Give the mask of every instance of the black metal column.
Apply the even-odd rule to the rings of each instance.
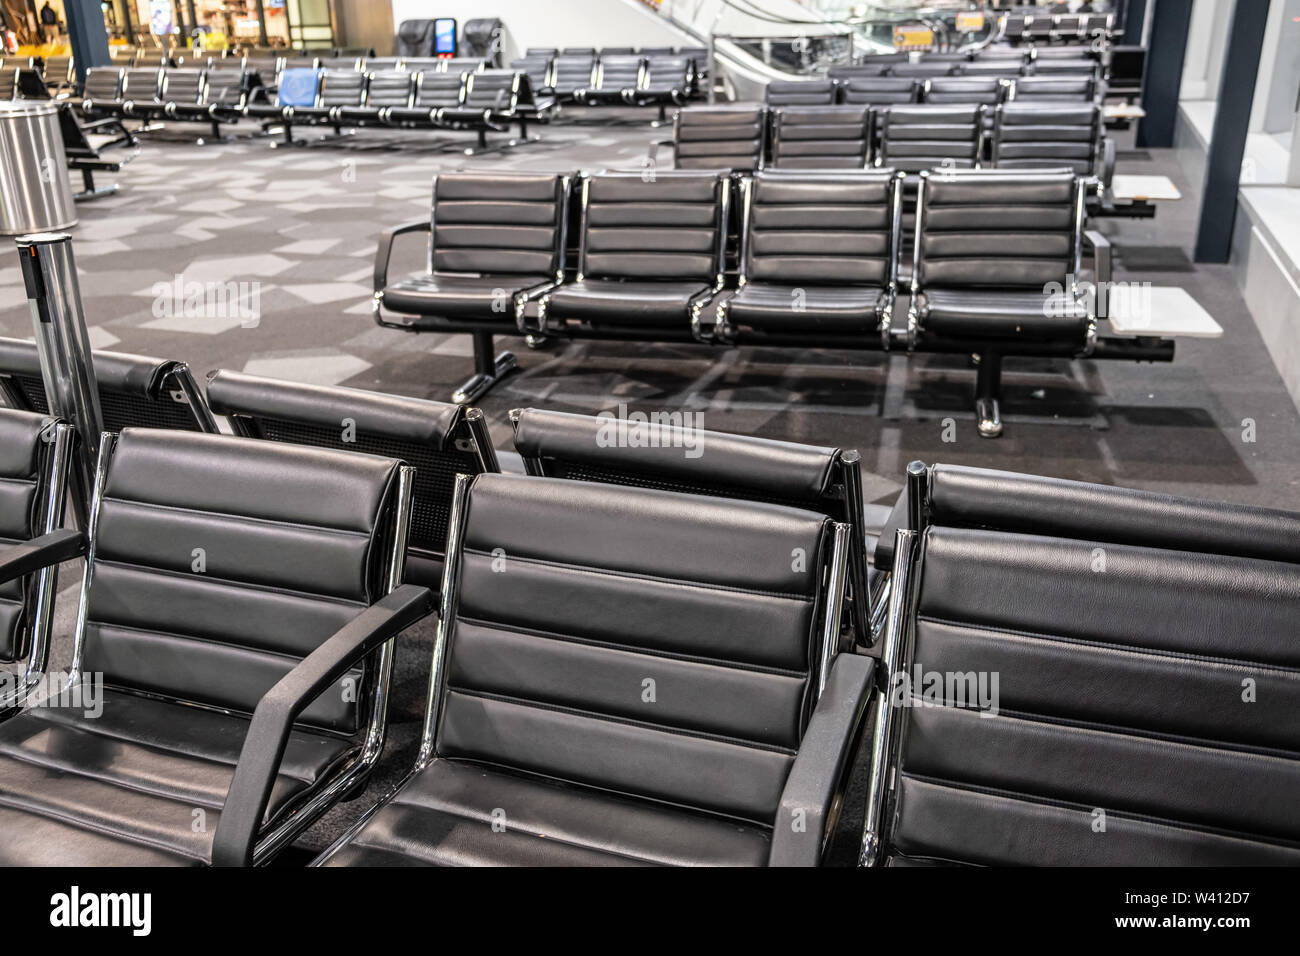
[[[266,24],[266,14],[263,0],[255,0],[255,4],[258,18],[259,38],[259,45],[264,48],[270,46],[269,41]]]
[[[1119,41],[1121,44],[1134,46],[1141,45],[1143,36],[1143,28],[1149,0],[1127,0],[1124,6],[1123,32]]]
[[[1230,24],[1213,128],[1207,158],[1195,253],[1196,262],[1228,262],[1237,207],[1242,164],[1251,115],[1263,40],[1269,14],[1270,0],[1236,0]]]
[[[1172,148],[1178,109],[1179,96],[1192,9],[1192,0],[1154,0],[1155,5],[1142,85],[1141,104],[1145,114],[1139,125],[1135,140],[1138,148]]]
[[[90,67],[111,65],[105,22],[99,0],[65,0],[64,7],[78,87],[84,83],[86,71]]]

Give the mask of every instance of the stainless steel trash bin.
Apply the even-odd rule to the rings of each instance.
[[[68,180],[66,156],[59,127],[58,107],[51,101],[19,101],[0,103],[0,235],[16,235],[64,230],[77,223],[73,194]]]

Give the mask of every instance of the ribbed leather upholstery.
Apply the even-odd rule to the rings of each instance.
[[[293,106],[293,117],[297,120],[309,119],[313,121],[326,121],[332,119],[334,110],[344,107],[358,108],[363,106],[365,100],[366,84],[366,74],[351,68],[345,69],[326,69],[321,72],[317,105],[310,107]]]
[[[37,490],[42,454],[47,445],[42,436],[47,419],[44,415],[10,409],[0,409],[0,554],[8,546],[24,542],[36,536],[41,503],[38,499]],[[25,579],[0,583],[0,661],[13,662],[27,652]]]
[[[193,104],[200,102],[206,77],[206,70],[184,69],[173,69],[164,70],[162,100],[168,103]]]
[[[1001,101],[1004,88],[997,78],[953,76],[955,77],[937,77],[929,80],[924,89],[923,98],[925,103],[945,103],[995,105]]]
[[[958,75],[962,77],[979,78],[1013,79],[1019,77],[1022,72],[1022,64],[1020,60],[991,60],[976,61],[963,65]]]
[[[882,297],[891,277],[893,171],[873,171],[830,176],[814,174],[760,173],[753,179],[746,244],[745,283],[724,305],[729,323],[762,332],[867,332],[877,329]]]
[[[765,96],[766,103],[770,107],[790,106],[831,105],[836,101],[836,85],[834,81],[828,80],[771,81],[767,84]]]
[[[950,75],[953,71],[955,65],[950,62],[934,62],[927,58],[917,62],[902,62],[894,64],[890,67],[890,75],[898,77],[913,77],[922,80],[934,77]]]
[[[223,69],[215,68],[208,71],[207,88],[207,101],[212,104],[235,107],[242,103],[246,86],[246,79],[243,69]]]
[[[577,96],[580,102],[591,104],[616,104],[625,102],[624,91],[632,91],[638,88],[645,59],[636,55],[602,55],[598,65],[594,84],[586,89],[578,91]]]
[[[391,108],[403,109],[410,106],[415,86],[415,74],[395,69],[391,70],[371,72],[367,75],[365,106],[342,106],[337,109],[338,116],[351,123],[371,124],[379,122],[387,116],[386,111]]]
[[[725,106],[689,107],[678,111],[674,144],[675,166],[679,169],[705,169],[750,170],[759,168],[762,163],[766,124],[766,111],[761,105],[745,104],[730,104]]]
[[[1067,291],[1054,295],[1043,291],[1050,282],[1068,290],[1068,274],[1073,271],[1078,237],[1077,188],[1073,173],[1042,173],[1019,179],[1016,174],[982,171],[975,173],[933,173],[925,181],[915,269],[921,295],[917,305],[925,328],[936,333],[1046,337],[1081,337],[1088,313]]]
[[[839,64],[828,67],[827,76],[842,88],[844,84],[853,79],[879,77],[883,76],[888,69],[889,63],[864,63],[862,64]]]
[[[416,468],[406,580],[439,590],[452,492],[456,474],[478,474],[482,467],[463,424],[464,409],[457,405],[348,388],[287,382],[223,370],[211,374],[208,384],[209,400],[220,414],[233,416],[255,437],[400,459]]]
[[[944,105],[891,106],[882,110],[879,124],[881,141],[876,164],[910,172],[915,172],[935,167],[970,168],[977,164],[981,140],[982,108],[977,105]]]
[[[471,73],[484,70],[487,63],[486,59],[478,57],[452,57],[437,59],[438,68],[445,72],[452,73]]]
[[[83,100],[90,100],[94,104],[108,104],[121,100],[124,71],[116,67],[91,67],[86,72],[83,90]]]
[[[836,168],[861,169],[866,166],[870,147],[870,108],[858,106],[807,106],[779,108],[774,113],[773,166],[788,168]]]
[[[1066,74],[1079,77],[1086,76],[1095,77],[1098,65],[1095,61],[1084,58],[1061,58],[1049,57],[1036,59],[1033,63],[1033,74],[1037,76],[1060,74]]]
[[[633,92],[634,101],[641,103],[683,103],[690,94],[694,81],[692,61],[685,56],[658,54],[647,57],[645,86]]]
[[[847,104],[877,105],[882,104],[904,104],[917,102],[921,85],[914,79],[909,77],[869,76],[853,76],[842,83],[840,87],[840,101]]]
[[[1015,81],[1011,99],[1018,101],[1047,101],[1092,103],[1096,98],[1096,83],[1091,76],[1026,76]]]
[[[512,172],[492,173],[443,173],[435,178],[433,210],[433,274],[407,276],[383,289],[383,304],[395,312],[492,323],[515,329],[512,296],[517,292],[555,278],[560,268],[559,234],[563,223],[565,190],[562,175]]]
[[[517,71],[523,71],[529,76],[532,86],[535,90],[541,90],[549,87],[550,68],[552,59],[551,55],[530,55],[511,61],[510,68]]]
[[[675,327],[686,333],[689,328],[691,300],[710,291],[720,269],[718,248],[722,237],[722,195],[728,184],[719,173],[664,171],[648,181],[639,173],[610,173],[593,175],[585,179],[586,205],[583,221],[583,254],[579,269],[581,281],[566,284],[544,299],[548,316],[627,326]]]
[[[96,350],[93,356],[104,427],[111,432],[130,427],[149,427],[188,430],[202,430],[194,411],[180,391],[175,377],[183,363],[129,354]],[[43,414],[49,411],[40,365],[39,355],[34,341],[0,337],[0,380],[19,406]]]
[[[469,507],[456,627],[448,662],[447,697],[438,727],[436,758],[329,863],[764,864],[781,795],[808,719],[818,586],[829,523],[819,515],[781,507],[541,478],[484,475],[475,480]],[[795,547],[809,555],[807,570],[790,570]],[[502,554],[507,562],[505,574],[492,570]]]
[[[523,74],[507,70],[492,70],[466,74],[465,100],[461,107],[443,109],[439,117],[441,123],[453,125],[466,125],[479,127],[495,120],[507,119],[515,113],[519,84]]]
[[[122,95],[122,100],[145,106],[161,102],[159,97],[162,74],[162,70],[156,66],[132,68],[126,71]]]
[[[596,65],[595,56],[588,54],[562,55],[554,57],[552,67],[552,86],[557,97],[562,100],[571,100],[577,91],[590,88],[594,81]]]
[[[915,706],[906,711],[893,850],[904,857],[982,864],[1081,865],[1251,865],[1300,863],[1300,721],[1300,651],[1294,639],[1300,606],[1300,515],[1022,475],[944,466],[934,469],[932,525],[925,535],[914,660],[928,671],[999,674],[998,715],[986,718],[945,698],[943,707]]]
[[[996,113],[993,140],[993,165],[999,168],[1069,168],[1079,175],[1093,175],[1096,169],[1103,128],[1101,109],[1098,104],[1085,104],[1013,102],[1001,105]]]

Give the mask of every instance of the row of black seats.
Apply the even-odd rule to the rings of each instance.
[[[849,74],[816,80],[771,81],[765,89],[765,101],[771,106],[788,105],[876,104],[908,102],[948,102],[993,103],[1004,101],[1098,103],[1104,97],[1104,86],[1091,76],[1065,74],[1048,77],[954,76],[919,77],[855,75]]]
[[[1084,245],[1092,246],[1098,288],[1110,280],[1109,243],[1097,232],[1084,230],[1085,199],[1092,182],[1060,168],[1039,170],[932,170],[919,176],[910,279],[900,282],[904,230],[903,173],[892,171],[765,171],[741,182],[737,288],[728,291],[728,235],[735,192],[729,175],[720,171],[614,172],[581,175],[449,173],[436,176],[431,217],[389,231],[381,241],[374,271],[374,310],[379,324],[408,331],[472,333],[477,374],[456,393],[456,401],[470,401],[514,368],[514,356],[492,357],[493,334],[645,341],[939,351],[981,354],[977,404],[982,434],[999,434],[1000,361],[1003,355],[1059,355],[1170,360],[1173,343],[1164,341],[1122,347],[1096,337],[1106,297],[1089,295],[1079,283]],[[430,272],[389,280],[388,266],[396,236],[418,232],[428,234]],[[894,326],[895,299],[905,289],[910,301],[905,328]],[[570,222],[576,233],[576,259],[568,259]]]
[[[515,123],[526,140],[528,123],[545,120],[551,103],[534,99],[525,73],[491,70],[456,74],[395,71],[364,73],[348,70],[289,69],[282,75],[273,101],[254,98],[260,75],[235,69],[133,69],[95,68],[88,72],[82,110],[89,117],[109,115],[209,122],[219,136],[219,125],[247,118],[281,128],[290,142],[294,125],[327,125],[338,131],[345,127],[365,127],[462,130],[478,133],[480,148],[485,147],[487,132],[507,132]]]
[[[690,53],[613,53],[605,50],[598,58],[590,53],[555,55],[548,52],[530,53],[511,62],[511,68],[528,73],[534,87],[557,99],[561,103],[572,103],[583,106],[658,106],[679,105],[701,94],[701,61]]]
[[[862,862],[873,864],[1295,864],[1294,799],[1300,787],[1290,622],[1300,608],[1300,515],[1057,480],[916,463],[875,556],[894,576],[881,656],[847,653],[839,627],[850,554],[849,528],[818,510],[602,480],[487,474],[453,480],[423,737],[413,772],[315,862],[319,864],[647,864],[815,865],[823,859],[869,710],[875,710]],[[71,437],[39,414],[2,412],[5,551],[0,552],[0,577],[11,583],[87,552],[74,659],[107,682],[94,719],[69,707],[34,707],[0,724],[1,862],[15,863],[190,865],[266,863],[372,770],[382,741],[393,639],[432,608],[429,590],[399,581],[413,472],[397,460],[341,450],[337,417],[318,446],[132,429],[104,442],[87,533],[26,526],[25,499],[59,481],[49,462]],[[760,479],[771,498],[819,479],[814,461],[771,447]],[[263,381],[243,391],[275,418],[297,418],[314,399]],[[537,462],[573,443],[598,455],[604,446],[590,427],[550,429],[544,412]],[[669,457],[657,448],[602,453],[630,468]],[[210,542],[204,574],[193,573],[188,542]],[[1242,686],[1263,684],[1257,705],[1241,706]],[[388,414],[407,433],[419,425],[391,406]]]
[[[787,106],[767,109],[749,104],[693,107],[679,112],[674,123],[674,166],[679,169],[728,169],[741,172],[764,168],[861,169],[869,166],[890,167],[912,173],[937,166],[956,168],[1067,168],[1108,185],[1112,177],[1115,154],[1113,143],[1106,137],[1102,111],[1096,104],[1010,103],[988,106],[933,101],[922,105],[849,106]]]
[[[1099,40],[1109,38],[1114,28],[1114,13],[1063,13],[1044,8],[1036,10],[1008,12],[999,19],[995,40],[1000,43],[1019,44],[1094,44]]]

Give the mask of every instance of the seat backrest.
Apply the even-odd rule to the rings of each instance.
[[[295,67],[283,69],[279,78],[276,102],[278,106],[314,107],[317,103],[323,72],[313,67],[302,68]]]
[[[580,89],[586,89],[592,85],[597,61],[591,54],[569,55],[555,56],[552,66],[552,85],[559,92],[568,94]]]
[[[246,93],[247,75],[242,67],[233,68],[214,68],[209,70],[207,74],[206,92],[207,102],[225,106],[236,106],[242,104]]]
[[[422,70],[419,75],[414,106],[422,108],[458,107],[463,99],[465,87],[465,74],[445,74]]]
[[[158,102],[163,70],[157,66],[131,68],[126,71],[123,96],[137,103]]]
[[[368,78],[366,105],[378,108],[405,107],[410,104],[415,84],[415,74],[398,70],[385,70],[370,73]]]
[[[586,174],[582,184],[583,228],[579,272],[585,278],[661,279],[717,281],[722,274],[729,181],[718,172],[662,171],[649,181],[641,172]]]
[[[917,245],[914,254],[914,281],[921,287],[983,287],[1043,289],[1049,283],[1067,284],[1069,275],[1078,275],[1079,237],[1083,213],[1082,183],[1071,172],[1043,173],[1028,177],[1011,172],[981,171],[970,173],[939,171],[923,174],[918,204]]]
[[[102,102],[108,102],[117,100],[121,98],[123,79],[125,71],[117,67],[93,67],[87,70],[83,90],[83,95],[85,99]]]
[[[956,63],[947,61],[932,61],[927,59],[916,62],[901,62],[890,65],[889,75],[903,77],[912,77],[923,79],[933,77],[951,75],[954,71]]]
[[[54,522],[49,522],[45,497],[44,476],[48,475],[49,457],[53,451],[48,429],[52,420],[46,415],[3,407],[0,411],[0,554],[9,546],[25,542],[37,536],[61,519],[61,515],[54,516]],[[28,653],[31,626],[28,581],[21,578],[0,583],[0,662],[13,663]]]
[[[1037,58],[1033,61],[1032,68],[1034,75],[1048,75],[1063,74],[1081,76],[1095,76],[1099,66],[1098,62],[1088,59],[1079,58],[1073,59],[1063,59],[1051,57]]]
[[[932,104],[909,106],[905,105],[889,106],[880,111],[880,146],[875,164],[913,172],[935,167],[954,168],[970,168],[978,164],[981,149],[983,108],[977,105]]]
[[[504,171],[500,172],[450,172],[438,174],[434,180],[432,216],[432,263],[435,272],[471,273],[557,280],[562,276],[565,237],[565,212],[570,188],[566,175]]]
[[[1015,80],[1008,98],[1019,101],[1034,100],[1039,101],[1092,102],[1096,99],[1097,85],[1091,76],[1027,76]]]
[[[404,57],[401,61],[401,69],[413,72],[447,72],[444,68],[442,60],[436,57]],[[451,71],[457,74],[465,71]]]
[[[215,431],[217,426],[188,368],[184,363],[129,354],[97,350],[92,352],[104,428],[115,432],[130,427]],[[0,338],[0,385],[8,403],[14,406],[47,415],[49,410],[36,343],[30,340]]]
[[[828,78],[840,84],[855,78],[866,78],[883,76],[888,69],[889,63],[864,63],[862,64],[837,64],[828,68],[827,73]]]
[[[63,86],[70,82],[72,67],[72,58],[68,56],[53,56],[44,58],[42,68],[43,76],[47,85],[56,88]]]
[[[884,76],[853,76],[845,81],[840,88],[840,100],[846,104],[879,105],[886,104],[906,104],[916,102],[919,96],[921,84],[913,78]]]
[[[836,85],[834,81],[828,80],[771,81],[767,85],[765,99],[769,107],[796,105],[829,105],[835,103]]]
[[[1078,175],[1091,175],[1095,172],[1104,128],[1100,106],[1094,103],[1083,104],[1031,102],[1011,102],[998,107],[994,124],[992,157],[994,166],[1001,169],[1069,167]]]
[[[19,69],[14,69],[5,70],[0,69],[0,100],[11,100],[17,95]]]
[[[692,61],[684,56],[668,54],[657,54],[647,57],[647,86],[659,86],[674,85],[684,91],[688,89],[692,80]]]
[[[230,417],[239,435],[395,458],[415,467],[406,580],[435,589],[439,588],[455,475],[495,470],[495,453],[486,429],[471,428],[463,406],[336,386],[322,386],[271,379],[220,369],[208,375],[208,398],[215,411]]]
[[[286,62],[284,57],[273,55],[250,55],[245,58],[245,68],[250,71],[256,71],[263,85],[269,87],[277,85]]]
[[[398,70],[401,58],[396,56],[386,56],[384,57],[367,57],[364,61],[364,67],[366,71],[371,73]]]
[[[618,91],[639,88],[641,81],[642,71],[646,62],[642,57],[634,55],[602,55],[598,64],[596,88],[605,91],[611,90]]]
[[[746,281],[773,283],[792,286],[817,285],[886,287],[894,278],[894,258],[898,240],[896,233],[897,177],[890,169],[828,175],[759,172],[748,186],[741,272]]]
[[[779,168],[830,168],[863,169],[867,164],[870,146],[871,111],[868,106],[828,106],[781,107],[774,111],[772,165]]]
[[[767,124],[767,111],[761,104],[729,104],[720,106],[699,106],[680,109],[675,115],[674,144],[675,167],[679,169],[706,169],[753,170],[762,166]]]
[[[318,65],[322,68],[329,70],[346,70],[357,71],[361,69],[363,62],[361,58],[348,56],[329,56],[318,59]]]
[[[980,77],[1000,79],[1011,79],[1020,76],[1023,68],[1022,62],[1018,60],[987,60],[985,61],[976,61],[962,65],[960,71],[953,76],[958,77]]]
[[[351,69],[326,69],[322,75],[319,105],[323,107],[348,106],[360,106],[365,102],[367,74]]]
[[[922,94],[923,101],[927,103],[954,103],[995,105],[1001,101],[1005,88],[998,78],[947,77],[938,77],[927,81]]]
[[[1295,638],[1300,612],[1300,514],[1035,476],[943,465],[931,468],[916,603],[907,613],[912,644],[896,670],[920,676],[931,691],[904,682],[893,760],[896,799],[883,818],[894,821],[884,849],[892,856],[992,865],[1133,865],[1152,866],[1300,864],[1300,819],[1294,811],[1300,787],[1300,647]]]
[[[118,439],[102,490],[92,505],[90,593],[77,631],[86,671],[101,672],[110,686],[251,714],[262,696],[292,668],[387,590],[386,569],[393,544],[399,462],[386,458],[225,436],[127,428]],[[370,691],[347,695],[337,689],[323,694],[302,713],[301,722],[348,735],[360,727],[358,709]],[[367,686],[363,667],[349,675],[360,689]]]
[[[436,756],[491,764],[771,827],[815,695],[818,622],[827,603],[820,589],[832,524],[820,514],[777,506],[635,488],[509,475],[480,475],[470,489],[457,577],[457,595],[435,744]],[[799,550],[808,557],[806,565],[789,558]]]
[[[476,57],[452,57],[439,60],[439,64],[444,72],[461,73],[481,71],[489,67],[486,58]]]
[[[551,56],[527,56],[510,62],[510,69],[526,72],[534,89],[542,89],[549,85]]]
[[[200,102],[203,96],[207,73],[206,69],[189,69],[169,68],[164,70],[162,94],[160,98],[166,102],[192,104]]]
[[[483,109],[505,114],[513,113],[516,109],[520,81],[526,75],[512,70],[485,70],[481,72],[466,74],[466,92],[464,105],[469,108]]]

